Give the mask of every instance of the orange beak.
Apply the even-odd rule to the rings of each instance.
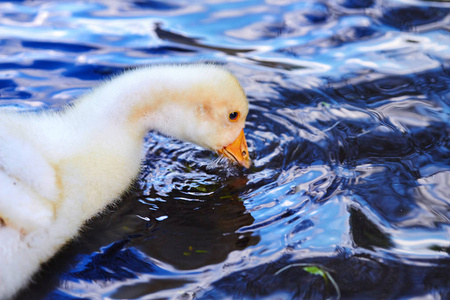
[[[249,154],[247,144],[244,133],[243,128],[235,141],[229,145],[219,150],[218,149],[218,153],[223,155],[228,158],[246,168],[250,168],[252,163]]]

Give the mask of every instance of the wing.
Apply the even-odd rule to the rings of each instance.
[[[35,228],[49,225],[53,219],[54,215],[54,210],[53,203],[56,201],[58,194],[56,182],[55,171],[47,161],[33,145],[13,135],[4,128],[0,126],[0,217],[6,225],[28,232]]]

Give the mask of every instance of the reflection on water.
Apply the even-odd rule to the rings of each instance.
[[[36,282],[18,298],[152,299],[157,298],[205,299],[230,298],[335,298],[339,294],[326,278],[307,271],[302,265],[315,266],[328,272],[334,278],[343,298],[449,297],[450,289],[448,278],[450,243],[449,187],[450,183],[449,118],[449,35],[447,30],[450,7],[446,2],[432,1],[256,1],[199,1],[194,4],[180,1],[97,1],[91,2],[35,2],[0,3],[0,105],[14,109],[60,108],[105,78],[134,66],[169,60],[179,62],[218,61],[226,65],[240,80],[250,100],[250,110],[245,130],[254,165],[250,170],[239,170],[217,160],[212,152],[151,132],[146,139],[147,158],[133,191],[123,196],[122,202],[107,213],[91,221],[81,235],[55,257],[36,278]]]

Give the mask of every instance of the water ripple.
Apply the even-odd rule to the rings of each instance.
[[[0,2],[0,106],[15,110],[59,109],[105,78],[136,66],[170,60],[176,62],[219,61],[236,74],[251,102],[245,130],[254,166],[247,171],[232,167],[209,151],[152,132],[145,138],[146,156],[142,171],[134,187],[111,212],[91,221],[85,231],[48,264],[33,286],[18,297],[35,299],[110,298],[194,298],[201,299],[234,298],[330,298],[338,295],[327,281],[299,266],[306,265],[327,270],[337,283],[344,298],[447,298],[450,239],[449,191],[450,181],[450,146],[449,5],[446,1],[385,0],[293,1],[199,1],[194,4],[183,1],[90,1]]]

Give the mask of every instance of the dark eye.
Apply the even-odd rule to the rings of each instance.
[[[239,112],[233,112],[229,114],[229,119],[232,121],[237,121],[239,117]]]

